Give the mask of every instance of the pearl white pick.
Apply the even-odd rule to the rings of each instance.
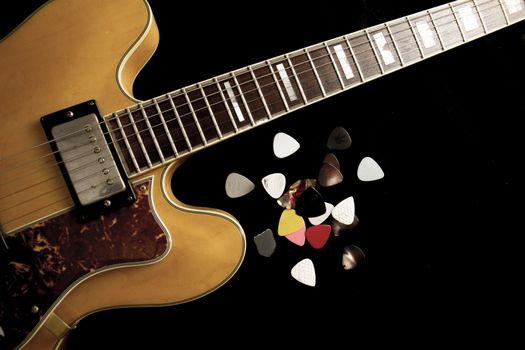
[[[345,225],[350,225],[353,223],[355,216],[355,205],[354,200],[352,196],[350,196],[339,203],[335,206],[331,213],[334,219]]]
[[[261,180],[264,188],[271,197],[275,199],[279,198],[283,194],[286,184],[286,180],[285,176],[281,173],[274,173],[266,176]]]
[[[232,198],[236,198],[241,197],[247,194],[252,191],[255,187],[254,183],[250,180],[244,176],[238,173],[233,172],[229,174],[226,180],[225,185],[225,189],[228,197]]]
[[[287,134],[280,132],[275,135],[273,142],[273,146],[274,154],[279,158],[284,158],[289,156],[297,151],[300,147],[300,145],[294,138]]]
[[[309,222],[313,225],[319,225],[323,223],[328,217],[331,213],[334,207],[331,203],[325,202],[325,207],[326,209],[325,213],[315,217],[310,217],[308,218]]]
[[[293,278],[302,283],[309,286],[314,287],[316,284],[316,275],[314,266],[312,260],[305,258],[296,264],[291,270],[291,274]]]
[[[380,166],[379,166],[375,160],[370,157],[364,157],[361,161],[358,167],[357,174],[358,178],[362,181],[373,181],[378,180],[384,177],[384,173]]]

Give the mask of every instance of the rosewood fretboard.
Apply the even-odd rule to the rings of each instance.
[[[134,176],[162,164],[285,114],[432,56],[525,19],[525,0],[460,0],[349,34],[233,71],[138,104],[114,113],[105,119],[129,176]]]

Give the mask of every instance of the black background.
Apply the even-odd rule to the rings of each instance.
[[[232,280],[211,295],[187,304],[161,308],[124,309],[100,312],[85,318],[71,335],[67,349],[130,348],[172,348],[210,346],[280,346],[293,340],[297,345],[319,340],[329,347],[354,346],[356,342],[428,346],[435,343],[466,344],[493,341],[501,345],[516,335],[520,294],[521,272],[522,197],[518,190],[524,175],[517,169],[523,166],[523,139],[520,119],[525,115],[523,79],[525,75],[525,23],[518,24],[308,107],[193,155],[174,177],[174,192],[185,203],[221,208],[235,215],[245,228],[248,246],[245,262]],[[180,3],[150,0],[161,34],[159,49],[135,81],[135,97],[147,99],[204,79],[349,32],[439,5],[444,1],[400,1],[360,0],[286,3],[277,1],[241,3]],[[350,150],[337,152],[345,178],[342,184],[320,192],[334,204],[352,194],[360,222],[353,234],[331,238],[322,250],[296,246],[279,236],[277,250],[271,258],[258,256],[252,237],[269,227],[276,231],[281,210],[260,186],[260,178],[272,172],[284,172],[289,183],[301,178],[316,177],[322,159],[328,151],[325,145],[329,133],[335,126],[345,126],[354,140]],[[224,193],[224,178],[233,171],[247,175],[256,185],[256,189],[245,197],[230,200]],[[317,286],[312,288],[299,283],[289,276],[291,267],[302,258],[312,258],[317,270]],[[277,159],[272,152],[273,135],[281,130],[298,139],[302,148],[289,158]],[[357,165],[364,156],[372,156],[386,172],[383,181],[361,183],[356,176]],[[368,258],[356,270],[344,271],[341,266],[341,252],[346,244],[360,245]],[[37,0],[16,3],[17,9],[2,12],[2,35],[38,4]]]

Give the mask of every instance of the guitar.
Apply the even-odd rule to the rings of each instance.
[[[3,196],[0,211],[4,244],[2,272],[10,286],[3,286],[0,316],[6,347],[50,348],[55,345],[82,316],[98,310],[127,305],[173,304],[200,298],[226,283],[237,270],[243,259],[246,243],[242,228],[229,214],[215,210],[189,207],[179,202],[168,189],[171,176],[187,155],[282,115],[354,87],[524,19],[523,1],[464,1],[436,8],[343,37],[227,75],[138,104],[130,97],[133,78],[154,50],[158,36],[151,15],[145,2],[82,4],[55,0],[41,9],[1,43],[0,52],[2,106],[1,183]],[[103,172],[109,162],[109,177],[101,179],[103,187],[118,187],[113,194],[103,196],[82,187],[84,178],[96,170]],[[74,163],[88,155],[70,150],[85,147],[85,142],[101,149],[86,165]],[[60,74],[67,66],[82,66],[82,73]],[[72,54],[64,56],[60,50],[64,42],[77,43],[69,48]],[[50,99],[45,91],[68,91],[62,97]],[[86,132],[84,143],[76,143],[78,129]],[[91,162],[100,164],[100,152],[106,156],[100,169],[91,168]],[[60,140],[68,140],[73,132],[73,145],[60,145]],[[100,117],[105,117],[102,130],[96,133]],[[78,175],[77,167],[91,169]],[[99,13],[112,14],[110,21]],[[38,62],[28,58],[38,54]]]

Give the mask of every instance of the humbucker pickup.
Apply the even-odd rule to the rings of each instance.
[[[41,121],[60,168],[65,179],[77,208],[82,213],[81,217],[87,217],[87,213],[94,207],[104,210],[121,206],[123,202],[130,202],[135,200],[135,196],[128,182],[123,169],[104,122],[96,106],[95,101],[92,100],[42,117]]]

